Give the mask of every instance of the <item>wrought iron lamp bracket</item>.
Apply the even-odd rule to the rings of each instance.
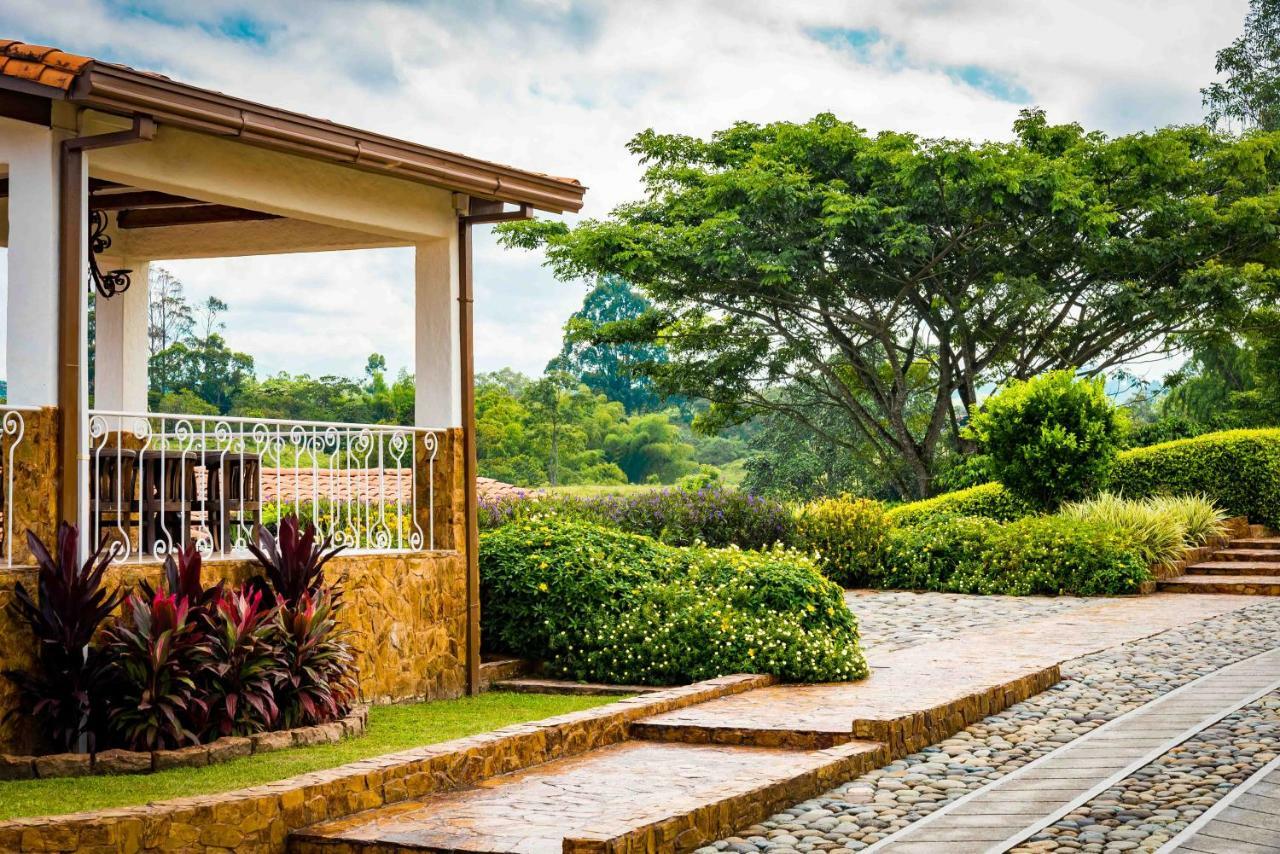
[[[91,282],[99,295],[108,299],[127,290],[131,283],[130,276],[131,270],[125,269],[102,271],[98,264],[97,255],[108,250],[112,242],[110,236],[105,233],[109,223],[107,212],[95,210],[89,213],[90,224],[89,243],[89,270]]]

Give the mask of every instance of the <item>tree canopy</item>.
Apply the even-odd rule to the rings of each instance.
[[[545,248],[547,262],[560,279],[617,275],[638,286],[654,306],[639,319],[605,325],[599,340],[662,345],[668,361],[645,365],[661,393],[707,397],[713,404],[704,424],[736,423],[759,413],[782,413],[834,445],[870,447],[903,496],[929,495],[946,445],[963,446],[962,428],[984,385],[1066,367],[1094,375],[1169,345],[1172,337],[1210,330],[1242,306],[1241,291],[1275,263],[1280,135],[1258,134],[1238,140],[1204,127],[1176,127],[1112,138],[1071,125],[1051,125],[1040,111],[1026,111],[1015,124],[1013,141],[979,143],[890,132],[872,135],[827,113],[802,124],[741,122],[706,139],[644,131],[629,146],[645,165],[645,198],[617,207],[609,218],[568,225],[550,220],[508,224],[499,231],[506,245]]]
[[[653,391],[651,379],[639,370],[643,365],[664,360],[661,347],[644,343],[614,343],[598,341],[595,336],[597,331],[608,324],[638,319],[651,305],[624,280],[615,276],[603,276],[585,297],[582,308],[572,315],[566,323],[563,350],[548,366],[547,371],[559,370],[572,374],[590,389],[622,404],[629,414],[655,411],[663,402]]]
[[[1201,90],[1209,124],[1230,126],[1234,124],[1247,129],[1280,130],[1280,0],[1251,0],[1243,33],[1229,45],[1217,53],[1215,71],[1226,76],[1224,80],[1213,83]]]

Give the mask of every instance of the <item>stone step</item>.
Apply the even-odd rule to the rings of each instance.
[[[1280,537],[1250,537],[1246,538],[1232,540],[1230,546],[1234,548],[1263,549],[1280,549]]]
[[[519,854],[574,852],[690,850],[762,820],[782,808],[807,799],[888,762],[888,751],[882,744],[861,740],[814,752],[744,747],[669,744],[631,741],[484,781],[478,786],[403,802],[293,832],[287,848],[293,854],[418,851]]]
[[[495,656],[481,661],[480,674],[481,684],[485,690],[492,690],[498,682],[525,675],[532,671],[532,662],[520,658]]]
[[[568,680],[520,677],[504,680],[493,685],[493,690],[523,693],[611,696],[626,696],[652,693],[663,690],[654,686],[605,684],[578,682]]]
[[[1184,575],[1157,583],[1157,587],[1160,592],[1179,593],[1257,595],[1280,596],[1280,576],[1256,575]]]
[[[1211,560],[1189,566],[1186,570],[1187,575],[1211,575],[1223,577],[1240,576],[1267,576],[1280,575],[1280,562],[1258,561],[1245,561]]]
[[[1208,559],[1212,561],[1241,561],[1264,562],[1275,562],[1280,563],[1280,549],[1254,548],[1239,548],[1234,546],[1216,552]]]

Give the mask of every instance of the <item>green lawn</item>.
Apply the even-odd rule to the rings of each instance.
[[[0,782],[0,820],[139,804],[176,797],[230,791],[401,750],[444,741],[524,722],[607,704],[618,697],[570,696],[491,692],[462,699],[371,708],[366,735],[334,744],[295,748],[257,755],[199,769],[174,769],[146,775],[107,776]]]

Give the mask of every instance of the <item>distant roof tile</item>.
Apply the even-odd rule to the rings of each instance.
[[[14,40],[0,40],[0,74],[32,81],[67,91],[79,73],[94,60],[87,57],[67,53],[53,47],[29,44]]]

